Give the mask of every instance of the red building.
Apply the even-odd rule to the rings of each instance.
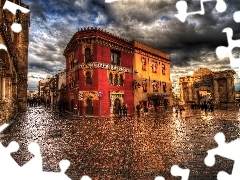
[[[108,32],[95,28],[84,28],[75,33],[69,42],[64,52],[64,56],[66,57],[66,68],[67,76],[66,83],[67,87],[66,94],[68,100],[67,105],[68,110],[79,115],[108,116],[113,114],[113,108],[117,113],[121,104],[127,104],[128,108],[128,114],[133,114],[135,110],[134,106],[133,85],[132,87],[133,79],[132,71],[133,65],[133,47],[132,42],[114,35]]]

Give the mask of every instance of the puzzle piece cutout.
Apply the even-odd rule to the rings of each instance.
[[[237,67],[239,68],[239,72],[238,75],[240,78],[240,57],[236,58],[234,57],[232,52],[234,48],[240,48],[240,39],[236,40],[234,40],[232,39],[233,35],[233,31],[230,27],[223,29],[222,33],[223,32],[226,33],[227,38],[228,42],[228,47],[222,46],[218,46],[216,49],[216,55],[219,57],[229,57],[230,60],[230,64],[232,68]]]
[[[8,9],[9,11],[15,15],[16,15],[17,10],[19,10],[23,13],[27,13],[31,11],[30,10],[21,6],[11,2],[7,0],[6,0],[5,5],[4,3],[3,9]],[[20,23],[16,22],[15,22],[11,25],[11,30],[12,28],[13,32],[18,33],[22,31],[22,27]]]
[[[234,21],[238,23],[240,23],[240,11],[236,11],[233,15]]]
[[[65,172],[70,165],[70,162],[67,160],[63,160],[59,163],[61,171],[59,172],[43,172],[42,163],[42,158],[40,152],[40,148],[38,144],[34,142],[30,143],[28,147],[29,152],[33,154],[34,156],[32,159],[21,167],[18,164],[11,156],[11,153],[16,152],[19,148],[19,146],[17,142],[13,141],[6,147],[4,147],[1,142],[0,145],[0,179],[6,179],[13,180],[19,178],[22,180],[42,179],[49,180],[57,179],[60,180],[70,180],[70,179],[65,173]],[[0,132],[5,129],[8,125],[9,124],[4,124],[0,126]]]
[[[0,133],[10,125],[8,123],[4,123],[4,124],[0,126]],[[0,43],[0,45],[1,45],[1,44]],[[1,49],[1,48],[0,47],[0,49]]]
[[[183,178],[180,180],[188,180],[190,172],[190,170],[188,169],[183,169],[181,168],[177,165],[173,165],[171,168],[171,174],[174,176],[179,176]],[[156,180],[165,180],[165,178],[161,176],[159,176],[154,179]]]
[[[0,44],[0,49],[2,49],[6,51],[7,51],[7,47],[3,44]]]
[[[187,12],[188,7],[186,1],[182,0],[181,0],[176,3],[176,9],[178,10],[178,14],[175,15],[175,17],[177,17],[181,22],[185,22],[185,21],[187,17],[187,16],[195,14],[199,14],[201,15],[205,14],[205,11],[203,3],[209,1],[214,1],[212,0],[200,0],[200,3],[201,7],[200,11],[192,12]],[[218,12],[223,12],[225,11],[227,7],[225,2],[223,1],[225,0],[216,0],[217,2],[215,7]]]
[[[204,162],[207,166],[213,166],[215,163],[215,156],[218,155],[234,161],[233,169],[232,170],[232,174],[230,175],[227,173],[223,171],[220,171],[217,176],[217,179],[220,180],[239,180],[240,174],[240,160],[239,156],[240,144],[240,139],[237,139],[229,143],[226,143],[225,140],[225,135],[222,133],[220,132],[216,134],[214,138],[218,145],[218,147],[207,151],[208,154],[205,159]]]
[[[81,180],[92,180],[89,176],[85,175],[83,176],[82,176]]]

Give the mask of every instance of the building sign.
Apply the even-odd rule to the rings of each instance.
[[[98,95],[99,98],[102,98],[103,94],[102,92],[99,92]]]

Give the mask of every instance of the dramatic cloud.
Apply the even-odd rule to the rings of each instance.
[[[119,0],[111,3],[107,3],[103,0],[74,0],[70,1],[66,0],[53,0],[49,1],[37,0],[21,0],[30,6],[31,14],[30,39],[29,52],[29,73],[41,76],[43,75],[56,73],[58,69],[65,69],[65,59],[62,54],[69,40],[78,29],[85,27],[99,27],[124,38],[131,40],[135,39],[162,51],[169,54],[171,58],[171,71],[175,87],[177,83],[176,77],[187,75],[201,67],[206,67],[214,71],[219,70],[231,69],[229,58],[218,59],[214,50],[219,46],[228,46],[226,34],[222,32],[225,27],[232,27],[234,34],[234,39],[240,39],[240,33],[239,24],[233,20],[233,13],[240,10],[240,4],[233,0],[225,1],[227,5],[227,10],[221,14],[215,10],[216,1],[204,2],[205,11],[205,15],[189,15],[184,23],[178,20],[174,15],[177,14],[176,4],[177,0]],[[192,0],[187,1],[189,7],[188,12],[196,11],[200,11],[200,1]],[[29,87],[37,86],[35,79],[29,74]],[[239,79],[236,75],[235,83],[236,89],[240,89]],[[235,49],[233,52],[239,58],[240,49]],[[235,69],[238,73],[239,69]]]

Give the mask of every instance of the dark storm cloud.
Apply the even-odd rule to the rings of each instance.
[[[230,61],[228,58],[220,59],[216,58],[215,50],[219,45],[228,46],[227,41],[226,34],[221,32],[224,28],[230,27],[234,30],[234,39],[240,39],[240,34],[239,23],[235,23],[233,19],[233,13],[240,9],[240,4],[233,0],[225,1],[227,5],[227,10],[221,14],[215,10],[216,1],[213,1],[204,3],[205,11],[205,15],[189,15],[184,23],[178,20],[173,14],[177,14],[176,4],[177,0],[122,0],[112,3],[104,3],[104,0],[74,0],[70,1],[66,0],[55,0],[47,1],[39,0],[35,1],[31,0],[21,0],[30,6],[31,21],[30,32],[29,65],[29,69],[33,71],[41,70],[51,74],[55,73],[54,66],[65,68],[65,58],[62,54],[68,42],[77,30],[84,27],[99,27],[104,29],[129,40],[135,39],[171,55],[171,66],[173,70],[178,67],[183,69],[190,66],[193,61],[197,62],[194,67],[196,68],[204,66],[211,68],[218,63],[219,69],[226,68]],[[200,11],[200,0],[187,0],[189,8],[187,12]]]

